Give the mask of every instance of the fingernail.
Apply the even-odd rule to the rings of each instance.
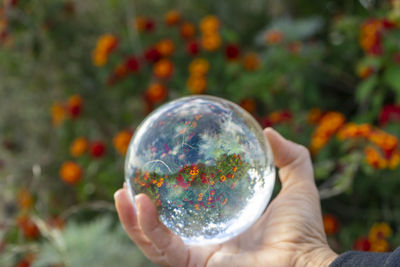
[[[119,197],[123,190],[124,189],[121,189],[117,190],[114,194],[114,200],[116,201]]]

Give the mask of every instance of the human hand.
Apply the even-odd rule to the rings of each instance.
[[[314,180],[313,169],[309,154],[306,148],[285,139],[272,129],[268,128],[263,131],[270,143],[274,156],[275,165],[279,168],[279,176],[282,184],[282,188],[278,195],[269,205],[265,213],[258,219],[256,223],[243,233],[233,239],[221,244],[209,246],[189,246],[184,244],[182,240],[159,221],[156,208],[148,196],[140,194],[135,197],[138,212],[136,213],[129,198],[127,190],[122,188],[115,193],[115,201],[120,220],[129,237],[133,240],[149,259],[158,264],[166,266],[328,266],[337,256],[328,246],[323,227],[319,195]]]

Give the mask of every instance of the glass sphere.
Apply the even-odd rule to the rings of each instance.
[[[234,103],[220,98],[208,96],[193,96],[179,99],[163,105],[148,116],[137,129],[130,143],[125,162],[125,178],[132,201],[135,194],[146,193],[156,205],[160,219],[170,230],[180,236],[185,243],[200,245],[221,243],[238,235],[251,226],[264,211],[270,199],[275,180],[275,171],[271,149],[259,125],[249,113]]]

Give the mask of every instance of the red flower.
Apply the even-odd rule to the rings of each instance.
[[[386,105],[382,110],[379,117],[379,123],[382,127],[390,121],[400,121],[400,105],[394,106],[396,105]]]
[[[83,110],[83,100],[81,96],[79,95],[72,95],[68,100],[66,105],[66,109],[70,116],[74,119],[78,118],[81,114]]]
[[[229,60],[234,60],[238,59],[240,55],[240,51],[239,47],[235,44],[228,44],[225,50],[226,58]]]
[[[125,66],[128,72],[134,72],[134,73],[138,71],[140,66],[139,63],[139,61],[133,56],[131,56],[127,58],[125,62]]]
[[[189,54],[194,56],[198,54],[200,49],[199,50],[199,46],[197,42],[195,41],[191,41],[187,43],[186,48],[186,49]]]
[[[155,28],[155,22],[153,20],[147,19],[144,25],[144,30],[147,32],[152,32]]]
[[[153,48],[149,48],[145,53],[145,58],[148,62],[153,63],[158,61],[161,57],[161,55],[157,49]]]
[[[90,147],[90,153],[93,158],[98,158],[102,157],[105,153],[106,151],[106,147],[102,141],[96,141],[92,143]]]
[[[361,237],[356,240],[355,241],[353,247],[354,250],[367,251],[369,251],[371,248],[371,244],[367,237]]]
[[[325,214],[323,217],[323,221],[325,233],[328,235],[333,235],[337,233],[339,229],[339,223],[338,219],[334,216],[330,214]]]

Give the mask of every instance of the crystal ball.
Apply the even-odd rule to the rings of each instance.
[[[167,103],[151,113],[137,129],[129,145],[125,163],[125,176],[126,184],[135,208],[134,194],[145,193],[152,199],[158,211],[160,220],[173,232],[181,237],[186,244],[195,245],[217,244],[228,240],[238,235],[250,227],[261,215],[269,202],[275,182],[275,171],[271,149],[257,121],[246,111],[239,106],[225,99],[209,96],[194,96],[183,98]]]

